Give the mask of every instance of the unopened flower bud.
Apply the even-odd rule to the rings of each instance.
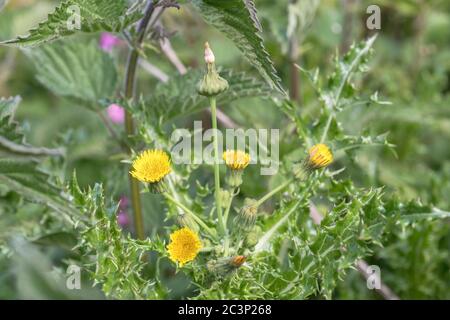
[[[215,62],[215,58],[214,54],[211,49],[208,42],[206,42],[205,45],[205,51],[204,53],[205,63],[210,64],[214,63]]]
[[[247,235],[245,242],[247,246],[252,247],[256,245],[262,235],[262,231],[261,227],[255,225]]]
[[[199,83],[197,87],[198,94],[210,97],[215,96],[227,90],[229,86],[227,81],[219,75],[216,69],[215,64],[215,58],[213,53],[207,42],[205,45],[205,60],[207,67],[207,72],[203,78]]]
[[[247,231],[251,229],[255,225],[258,211],[258,204],[256,200],[251,198],[247,198],[244,200],[244,204],[236,218],[237,226],[238,229],[247,230]]]
[[[241,255],[236,256],[220,258],[216,260],[212,260],[207,263],[207,269],[217,277],[223,277],[231,274],[234,272],[244,264],[247,258],[248,257]]]

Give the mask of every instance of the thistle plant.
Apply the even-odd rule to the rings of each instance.
[[[228,0],[226,6],[220,1],[191,0],[189,6],[173,1],[109,1],[65,0],[30,35],[0,42],[2,47],[40,47],[24,51],[23,58],[34,62],[37,80],[55,96],[75,107],[88,115],[76,129],[65,132],[54,141],[56,148],[37,147],[28,142],[27,129],[14,118],[22,98],[0,98],[0,267],[31,269],[38,281],[64,297],[78,298],[64,288],[65,266],[80,266],[84,276],[81,295],[112,299],[294,299],[347,297],[352,286],[365,289],[364,278],[354,276],[354,269],[363,274],[368,261],[385,266],[386,274],[395,274],[395,269],[433,268],[439,278],[426,278],[441,298],[447,294],[442,270],[446,270],[448,251],[442,244],[448,237],[448,203],[445,198],[446,178],[426,170],[434,188],[430,194],[426,187],[413,186],[389,172],[398,148],[371,126],[381,126],[369,118],[366,128],[358,128],[358,121],[388,102],[381,99],[382,93],[369,91],[380,86],[366,81],[367,72],[378,67],[370,61],[377,36],[368,37],[325,66],[326,74],[295,63],[299,55],[295,43],[304,43],[306,34],[296,39],[294,30],[310,30],[311,21],[303,22],[297,2],[289,3],[289,31],[273,41],[281,40],[278,61],[289,61],[288,72],[292,76],[291,91],[287,93],[263,41],[263,32],[254,1]],[[197,10],[203,20],[223,33],[247,61],[224,68],[232,59],[218,44],[221,40],[202,33],[188,36],[202,45],[203,52],[176,36],[164,17],[176,10]],[[281,138],[271,150],[259,135],[255,144],[248,142],[222,150],[225,128],[249,129],[267,124],[279,128]],[[422,296],[429,294],[415,277],[396,282],[390,276],[376,294],[389,299],[408,296],[408,282],[416,283]],[[189,152],[180,162],[176,151],[183,142],[200,147],[202,156],[211,150],[212,162],[200,162]],[[81,29],[67,28],[68,8],[75,4],[81,8]],[[260,175],[264,160],[278,153],[276,173],[271,175]],[[281,29],[270,18],[272,7],[280,3],[263,4],[272,31]],[[57,264],[41,254],[56,248],[62,252]],[[194,123],[210,115],[210,128],[203,133]],[[84,163],[88,155],[101,164],[86,173]],[[316,12],[319,1],[298,2],[299,7],[311,3],[310,11]],[[30,255],[40,256],[45,263],[34,265]],[[298,91],[299,76],[309,79]],[[410,200],[426,193],[425,201]],[[48,276],[49,265],[55,268],[55,275]],[[425,250],[440,258],[431,261]],[[90,138],[102,131],[102,139]],[[183,66],[189,55],[191,67]],[[211,145],[204,146],[209,132]]]

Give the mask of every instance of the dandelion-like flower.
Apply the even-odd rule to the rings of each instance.
[[[227,183],[232,187],[239,187],[242,183],[242,175],[243,171],[248,165],[250,161],[250,155],[240,150],[228,150],[223,153],[223,159],[226,165],[231,169],[231,173],[227,176]]]
[[[202,245],[198,236],[195,232],[188,228],[185,227],[174,232],[170,236],[171,241],[167,247],[169,254],[169,258],[174,262],[178,262],[181,267],[188,262],[194,260],[202,247]]]
[[[311,169],[316,169],[323,168],[329,165],[333,160],[333,156],[330,150],[327,145],[320,143],[322,144],[317,144],[311,147],[308,151],[307,166]]]
[[[161,150],[154,149],[144,151],[133,161],[132,165],[132,169],[130,173],[133,177],[143,182],[149,183],[149,186],[153,189],[158,192],[162,187],[161,183],[165,176],[171,172],[171,165],[169,157],[165,152]]]
[[[228,167],[233,170],[241,170],[245,169],[248,165],[250,161],[250,155],[240,150],[234,151],[236,150],[228,150],[223,153],[223,159]]]

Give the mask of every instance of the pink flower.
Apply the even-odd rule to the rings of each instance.
[[[120,106],[116,104],[111,104],[107,109],[107,113],[112,122],[116,124],[120,124],[124,123],[125,119],[125,110]]]
[[[121,210],[118,214],[117,217],[117,222],[119,226],[123,227],[127,227],[129,224],[129,218],[126,212]]]
[[[104,32],[104,33],[101,34],[99,44],[101,49],[107,52],[111,52],[114,47],[119,45],[122,42],[121,39],[109,33]]]

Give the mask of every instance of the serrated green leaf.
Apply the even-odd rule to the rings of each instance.
[[[54,40],[72,35],[78,32],[84,32],[91,33],[100,31],[119,32],[140,18],[141,14],[139,10],[133,10],[128,13],[127,0],[117,0],[113,1],[107,0],[67,0],[62,2],[59,6],[55,8],[54,12],[49,14],[46,21],[40,23],[37,28],[30,30],[28,35],[14,39],[2,42],[0,44],[5,45],[24,47],[35,46]],[[79,18],[79,26],[72,23]]]
[[[88,102],[90,106],[94,106],[101,99],[111,97],[114,93],[117,83],[117,72],[112,58],[106,53],[99,49],[96,43],[92,41],[89,44],[77,42],[60,43],[33,50],[26,51],[26,53],[34,63],[37,70],[37,79],[47,88],[57,95],[70,97],[84,102]]]
[[[270,86],[282,94],[286,94],[268,53],[264,46],[263,40],[261,36],[262,30],[253,0],[230,0],[226,1],[204,0],[192,0],[193,5],[198,9],[205,21],[218,29],[234,42],[237,47],[257,70]]]

